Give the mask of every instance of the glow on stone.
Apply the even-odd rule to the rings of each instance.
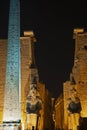
[[[15,121],[20,119],[20,102],[19,104],[20,97],[19,99],[20,93],[20,5],[19,0],[10,0],[10,6],[9,17],[8,34],[8,40],[7,55],[6,72],[6,76],[5,91],[4,108],[4,114],[3,121],[11,121],[11,120]]]

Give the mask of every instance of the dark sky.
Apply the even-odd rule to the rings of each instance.
[[[38,68],[39,73],[40,81],[46,84],[46,88],[52,93],[54,97],[57,97],[62,91],[63,82],[69,80],[69,76],[72,69],[73,64],[74,52],[73,33],[73,29],[76,28],[83,27],[86,31],[87,25],[87,10],[86,3],[83,1],[78,0],[80,1],[72,0],[74,1],[65,0],[67,1],[61,0],[62,1],[56,0],[51,1],[49,0],[21,0],[21,33],[26,30],[33,30],[35,34],[37,41],[35,44],[35,48],[36,64]],[[0,38],[7,37],[8,19],[8,14],[9,0],[0,0]]]

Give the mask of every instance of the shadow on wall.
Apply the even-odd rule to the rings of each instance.
[[[87,130],[87,117],[86,117],[82,119],[82,122],[79,128],[79,130]]]

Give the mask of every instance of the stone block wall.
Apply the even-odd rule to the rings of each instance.
[[[5,40],[1,39],[0,42],[0,124],[2,121],[3,117],[3,113],[4,99],[4,95],[5,85],[5,81],[6,67],[6,54],[7,50],[6,52],[7,48],[7,40]]]

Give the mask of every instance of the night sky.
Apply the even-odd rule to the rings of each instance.
[[[62,1],[56,0],[52,1],[46,0],[21,0],[20,17],[21,15],[21,37],[22,35],[24,30],[33,30],[35,34],[37,41],[35,44],[35,53],[36,63],[39,73],[40,81],[46,84],[46,88],[52,93],[54,97],[57,97],[62,91],[63,82],[69,80],[69,75],[72,70],[74,54],[73,30],[75,28],[82,28],[87,29],[87,4],[82,1],[67,1]],[[0,38],[7,38],[8,20],[8,16],[9,0],[0,0]]]

